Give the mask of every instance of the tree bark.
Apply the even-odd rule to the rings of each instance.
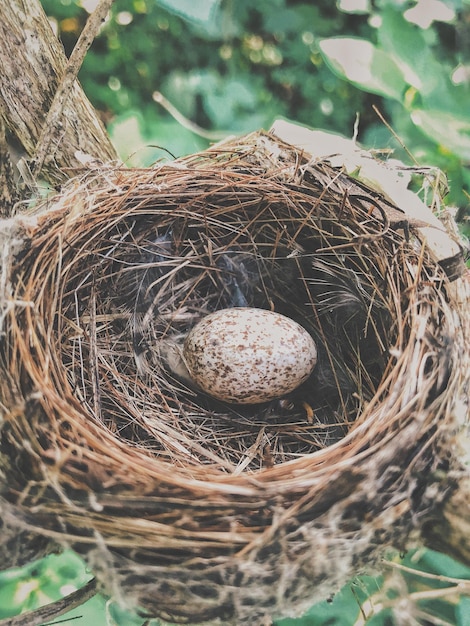
[[[13,213],[15,204],[21,199],[17,189],[14,173],[14,169],[11,157],[9,146],[7,141],[5,124],[0,116],[0,218],[9,217]]]
[[[67,60],[63,49],[53,32],[46,16],[38,0],[11,0],[0,4],[0,111],[8,129],[30,159],[35,157],[39,139],[44,131],[46,119],[67,68]],[[78,152],[103,161],[116,160],[117,155],[104,127],[77,81],[75,81],[68,96],[64,101],[59,122],[60,130],[57,140],[51,146],[41,171],[41,177],[54,185],[67,179],[71,175],[62,169],[82,166]]]

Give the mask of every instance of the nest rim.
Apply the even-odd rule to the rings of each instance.
[[[383,396],[383,391],[390,383],[391,377],[398,371],[399,359],[397,356],[394,365],[390,359],[385,366],[382,378],[377,388],[361,411],[358,411],[354,417],[355,425],[340,437],[338,441],[332,442],[324,447],[325,453],[321,449],[303,454],[301,456],[315,456],[318,460],[319,465],[323,465],[323,457],[332,454],[335,450],[339,450],[338,454],[344,459],[349,457],[352,444],[357,437],[357,433],[355,433],[355,427],[366,422],[370,434],[376,436],[380,436],[380,422],[374,416],[375,409],[377,400]],[[121,207],[116,207],[116,198],[109,200],[109,205],[105,206],[103,214],[99,217],[96,213],[96,206],[89,205],[88,213],[85,212],[85,220],[91,220],[91,223],[96,220],[97,226],[96,233],[89,237],[88,231],[85,237],[86,241],[85,246],[91,247],[95,239],[98,241],[104,235],[104,230],[109,228],[109,217],[114,213],[116,223],[126,218],[127,212],[137,219],[140,211],[146,219],[152,211],[151,207],[142,208],[138,205],[127,209],[125,199],[123,201],[122,196],[127,196],[127,193],[132,193],[131,189],[132,185],[127,184],[129,191],[126,190],[126,181],[129,177],[129,171],[117,173],[117,178],[124,177],[124,193],[118,194],[121,195],[120,201]],[[169,173],[173,172],[177,178],[181,175],[181,169],[179,166],[175,168],[172,166],[165,166],[157,170],[143,171],[143,182],[139,177],[140,173],[132,171],[132,177],[137,175],[138,181],[136,186],[137,194],[143,189],[147,188],[147,192],[154,193],[155,187],[155,177],[159,178],[160,176],[164,179]],[[52,210],[52,215],[50,212],[46,213],[45,220],[48,225],[46,226],[47,234],[42,239],[40,236],[34,247],[39,251],[36,257],[34,267],[37,267],[40,262],[41,256],[47,254],[47,247],[45,244],[45,238],[51,235],[49,222],[52,221],[53,223],[57,220],[54,215],[55,210],[57,210],[57,215],[58,219],[56,223],[60,226],[57,238],[58,243],[62,237],[60,232],[62,219],[60,216],[63,211],[63,202],[59,202],[59,208]],[[223,181],[223,177],[219,169],[211,170],[198,167],[196,173],[196,177],[201,176],[204,181],[203,184],[207,184],[207,177],[212,181],[214,185],[222,184],[222,190],[225,184],[228,186],[233,184],[230,179],[231,173],[229,170],[229,182]],[[249,174],[247,182],[243,180],[244,176],[243,174],[240,179],[235,183],[235,187],[232,193],[236,196],[243,195],[243,190],[252,188],[253,182],[253,176]],[[70,388],[70,382],[65,379],[59,380],[56,386],[57,392],[56,398],[51,394],[49,398],[50,403],[56,402],[59,404],[63,401],[65,384]],[[18,293],[14,298],[18,301],[37,301],[47,297],[44,291],[47,280],[42,280],[40,291],[31,298],[26,297],[22,294]],[[72,223],[74,228],[78,228],[76,223],[80,218],[76,208],[70,210],[69,207],[68,214],[64,220],[64,226],[68,221],[69,227]],[[39,381],[44,381],[45,369],[37,373],[36,386],[44,391],[45,387]],[[417,265],[424,263],[425,253],[424,248],[415,255],[414,263]],[[433,280],[440,286],[445,278],[442,272],[438,272],[436,276],[428,276],[428,280]],[[112,182],[108,189],[105,182],[105,188],[97,194],[102,194],[103,190],[105,195],[111,191],[115,191],[120,185],[116,182]],[[396,323],[400,316],[400,311],[404,317],[405,313],[400,310],[399,296],[396,299],[397,308],[394,312],[395,316],[394,323]],[[47,348],[44,356],[45,361],[53,363],[61,363],[58,358],[55,362],[51,355],[47,355]],[[286,461],[282,461],[280,465],[287,463],[295,465],[299,459],[289,459]],[[375,219],[376,227],[383,228],[383,225],[379,219]],[[27,324],[33,327],[35,323],[31,316],[29,318]],[[53,297],[57,300],[62,298],[63,294],[58,293]],[[389,350],[397,353],[398,349],[392,346],[388,346]],[[189,467],[189,473],[192,475],[197,468]],[[71,197],[65,202],[69,202],[74,198],[76,191],[74,190]],[[169,462],[170,467],[174,467],[174,460],[170,459]],[[102,227],[103,218],[107,219],[106,226]],[[24,358],[27,362],[27,348],[25,348]],[[285,190],[281,189],[280,193],[282,197],[285,193]],[[74,398],[74,393],[68,394],[70,399]],[[240,174],[236,173],[234,178],[240,178]],[[85,181],[85,188],[89,185],[89,181]],[[396,231],[391,235],[394,239],[396,236]],[[367,241],[367,236],[360,236],[358,239],[362,237]],[[369,248],[370,244],[366,243],[364,247]],[[418,268],[415,273],[419,275],[420,269]],[[158,462],[164,462],[164,459],[159,458]],[[66,245],[74,246],[74,243],[67,243]],[[144,454],[145,459],[148,461],[148,455]],[[167,209],[163,208],[163,214],[167,212]],[[59,251],[59,256],[63,255],[63,251]],[[389,284],[390,286],[397,288],[397,285]],[[92,191],[92,198],[97,191]],[[262,468],[261,466],[260,470],[265,469],[275,469],[273,468]],[[399,334],[402,332],[402,329],[397,329]],[[91,426],[88,422],[86,429]],[[154,216],[158,219],[158,212]],[[403,245],[403,238],[399,245]],[[100,438],[102,434],[99,426]],[[411,282],[411,288],[413,285],[413,278]],[[101,178],[100,173],[96,178]],[[360,241],[359,246],[364,245]],[[404,343],[403,338],[399,342]],[[157,189],[160,185],[157,182]],[[345,244],[346,247],[352,244]],[[164,188],[166,183],[162,183]],[[93,232],[93,227],[89,229]],[[61,371],[56,373],[60,375]],[[40,342],[40,337],[37,341]],[[158,453],[155,457],[158,458]],[[183,462],[182,467],[185,467]],[[81,410],[80,406],[79,415]],[[64,245],[59,243],[58,245]],[[51,251],[54,253],[54,249]],[[278,183],[277,179],[275,182]],[[78,227],[80,229],[80,224]]]
[[[462,382],[462,374],[454,370],[464,348],[457,311],[453,311],[445,275],[417,238],[410,241],[387,226],[380,211],[374,215],[375,205],[359,207],[370,231],[362,225],[351,235],[355,246],[378,251],[387,237],[398,252],[392,269],[386,257],[384,263],[390,286],[397,288],[391,277],[403,261],[404,290],[391,296],[398,325],[378,386],[355,417],[354,424],[342,437],[325,447],[273,465],[237,472],[204,463],[177,463],[136,445],[130,449],[127,441],[92,418],[72,388],[61,359],[54,357],[51,338],[58,329],[53,320],[64,313],[61,307],[67,282],[54,281],[57,274],[75,270],[65,251],[78,252],[73,236],[80,238],[84,249],[99,243],[108,228],[117,227],[120,220],[149,216],[144,197],[165,189],[165,177],[173,175],[177,184],[188,178],[216,182],[224,195],[234,179],[245,181],[247,191],[266,179],[279,188],[279,196],[285,199],[298,179],[300,155],[295,153],[294,162],[275,170],[246,173],[252,156],[260,147],[258,143],[238,148],[224,146],[178,164],[140,171],[106,170],[73,181],[45,212],[40,213],[27,235],[33,246],[16,257],[20,265],[29,259],[28,273],[16,281],[12,300],[23,305],[9,317],[9,340],[6,351],[15,372],[3,387],[13,409],[7,421],[13,437],[23,438],[34,427],[18,414],[27,407],[29,415],[36,416],[39,436],[34,436],[26,458],[33,461],[29,475],[40,474],[51,505],[40,505],[42,496],[34,490],[19,498],[25,507],[38,506],[41,533],[55,541],[72,544],[86,554],[97,541],[85,528],[89,522],[111,550],[165,550],[169,545],[187,555],[182,562],[218,562],[225,557],[252,563],[263,562],[262,551],[284,524],[296,536],[288,519],[315,521],[343,500],[351,507],[364,491],[354,491],[364,475],[390,471],[399,454],[419,450],[419,457],[411,462],[404,480],[412,481],[413,468],[431,467],[430,448],[442,445],[439,437],[430,431],[440,431],[443,441],[455,431],[453,397]],[[390,518],[401,514],[408,533],[413,515],[411,505],[398,502]],[[88,521],[79,518],[76,503],[83,499],[83,483],[89,488]],[[247,162],[242,172],[229,169],[240,155]],[[54,261],[41,277],[41,259],[48,255]],[[57,524],[54,499],[66,510],[58,512],[65,531]],[[14,398],[17,381],[30,391]],[[164,514],[145,513],[144,500],[150,510],[164,506]],[[91,227],[86,233],[79,227],[85,215]],[[328,182],[333,188],[339,176],[336,169]],[[327,167],[319,163],[318,175],[324,178]],[[431,334],[445,321],[437,340]],[[409,378],[413,367],[419,373],[415,382]],[[132,515],[122,515],[126,507],[136,507]],[[392,536],[391,523],[383,521],[387,533]],[[379,453],[380,467],[373,466]],[[42,423],[46,413],[49,424]],[[129,207],[124,203],[134,197]]]

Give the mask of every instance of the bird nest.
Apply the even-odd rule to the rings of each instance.
[[[262,132],[144,171],[108,167],[80,175],[33,216],[11,220],[4,248],[1,377],[2,414],[1,447],[3,531],[0,552],[4,566],[22,562],[64,545],[84,556],[106,593],[143,613],[174,622],[261,623],[266,616],[294,615],[330,593],[363,567],[377,562],[386,546],[404,548],[419,535],[419,527],[451,486],[452,437],[457,425],[455,404],[463,379],[464,331],[447,276],[406,220],[390,219],[399,212],[385,198],[322,161],[313,162],[300,151]],[[318,345],[318,363],[307,382],[281,398],[258,404],[225,403],[198,390],[171,365],[171,347],[209,312],[233,307],[253,307],[276,311],[302,324]]]

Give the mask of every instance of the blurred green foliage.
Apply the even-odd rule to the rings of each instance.
[[[408,160],[402,142],[420,163],[440,167],[451,180],[449,202],[460,207],[459,221],[468,213],[470,182],[470,113],[467,104],[470,98],[470,3],[466,0],[381,0],[349,0],[306,2],[298,0],[261,0],[255,4],[247,0],[116,0],[111,18],[86,58],[80,77],[87,94],[100,111],[121,154],[132,165],[146,165],[166,155],[165,150],[176,156],[206,147],[207,141],[174,121],[154,100],[154,94],[160,92],[187,118],[205,129],[237,134],[269,126],[276,117],[285,117],[312,126],[352,136],[357,113],[360,117],[358,138],[367,147],[394,148],[399,159]],[[71,51],[93,3],[88,0],[43,0],[44,7],[55,23],[67,52]],[[372,109],[374,104],[390,122],[399,142]]]
[[[367,148],[393,148],[397,157],[410,163],[405,147],[420,164],[438,166],[450,179],[448,202],[460,207],[458,218],[461,222],[468,216],[470,181],[470,0],[347,0],[310,2],[299,0],[175,0],[115,0],[112,16],[87,56],[80,76],[84,89],[103,118],[122,157],[132,165],[147,165],[160,158],[194,152],[208,145],[208,140],[177,123],[156,101],[155,94],[161,93],[190,121],[207,130],[230,134],[270,127],[274,119],[281,116],[317,128],[336,131],[351,138],[356,119],[359,115],[358,138]],[[68,54],[71,50],[94,3],[90,0],[43,0],[44,8],[54,22]],[[373,109],[373,105],[389,123],[394,135]]]
[[[169,6],[180,6],[181,2],[157,2],[153,0],[116,0],[113,17],[95,43],[84,64],[81,79],[86,92],[96,107],[108,118],[138,110],[148,122],[148,128],[165,118],[152,101],[153,92],[159,90],[176,105],[182,113],[203,127],[233,132],[243,132],[270,125],[274,117],[281,115],[318,127],[334,129],[351,134],[356,110],[362,108],[363,94],[333,75],[322,59],[318,47],[319,38],[344,32],[352,17],[339,11],[328,1],[313,3],[278,0],[236,0],[214,3],[214,13],[209,21],[181,20],[182,10],[168,11]],[[44,0],[46,12],[56,19],[65,48],[69,53],[88,15],[79,2]],[[369,31],[368,25],[355,20],[354,32]]]
[[[209,145],[209,135],[195,131],[189,122],[182,125],[157,102],[159,92],[190,122],[219,136],[269,127],[278,116],[352,137],[358,115],[358,139],[368,148],[393,148],[397,157],[411,163],[409,153],[421,164],[439,166],[450,179],[449,202],[459,207],[458,218],[468,233],[470,177],[470,0],[338,0],[336,4],[328,0],[197,0],[116,0],[111,16],[87,56],[80,75],[85,92],[97,108],[123,158],[132,165],[147,165],[155,161],[196,151]],[[436,552],[424,551],[410,555],[398,564],[428,573],[423,575],[392,568],[379,577],[359,577],[329,601],[314,606],[304,618],[277,621],[277,626],[352,626],[359,624],[381,626],[399,623],[469,625],[470,598],[458,594],[454,582],[445,577],[470,578],[470,570]],[[0,573],[0,618],[5,618],[55,600],[83,585],[91,577],[81,560],[68,551],[22,568]],[[93,0],[41,0],[66,50],[70,53],[93,5]],[[143,621],[98,596],[67,615],[79,624],[98,626],[140,626]],[[404,605],[410,613],[410,622],[396,621]],[[389,124],[389,128],[373,110],[373,105]]]

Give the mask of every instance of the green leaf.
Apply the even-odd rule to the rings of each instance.
[[[468,624],[468,620],[470,613],[470,597],[462,596],[458,606],[456,608],[456,612],[457,622],[456,626],[465,626]]]
[[[428,29],[434,21],[441,22],[453,22],[456,17],[456,10],[457,6],[452,7],[452,0],[417,0],[415,6],[406,10],[404,14],[407,20],[418,25],[423,29]]]
[[[414,124],[425,134],[432,139],[442,147],[455,154],[466,161],[470,161],[470,117],[458,117],[451,113],[433,110],[423,110],[417,109],[411,113],[411,118]]]
[[[420,95],[424,108],[445,110],[452,111],[458,114],[463,104],[462,99],[459,95],[459,90],[451,83],[448,70],[437,58],[427,40],[425,33],[419,28],[405,19],[401,11],[389,9],[382,12],[382,22],[378,32],[378,38],[380,47],[390,55],[400,68],[406,81],[415,88]],[[465,92],[465,103],[468,97]]]
[[[234,79],[230,80],[220,81],[217,90],[205,90],[204,105],[206,111],[214,126],[218,128],[229,128],[233,127],[239,115],[246,111],[254,111],[256,104],[256,96],[250,88],[248,81]]]
[[[467,579],[470,578],[470,567],[459,562],[447,555],[433,550],[425,550],[418,563],[425,571],[431,572],[457,578]],[[410,566],[414,562],[411,558]]]
[[[391,56],[368,41],[357,38],[334,37],[322,40],[319,45],[322,55],[332,71],[341,77],[346,79],[359,88],[372,93],[402,101],[402,95],[407,85],[400,69]]]
[[[366,14],[371,12],[370,0],[338,0],[337,5],[338,9],[346,13]]]
[[[414,87],[423,95],[427,95],[438,87],[444,78],[443,68],[436,60],[421,30],[407,21],[403,16],[402,11],[387,9],[382,12],[381,17],[382,22],[378,32],[378,38],[380,46],[385,52],[389,53],[401,69],[407,82]]]
[[[158,4],[162,6],[168,11],[177,15],[188,21],[197,22],[204,24],[210,23],[215,19],[217,10],[221,0],[197,0],[196,2],[193,0],[158,0]]]
[[[26,594],[21,594],[21,587],[25,581],[13,581],[3,582],[0,586],[0,618],[6,618],[18,614],[27,600]]]
[[[106,608],[107,618],[107,626],[144,626],[148,622],[143,622],[141,617],[134,613],[131,613],[114,601],[108,601]],[[151,625],[155,626],[160,622],[152,620]],[[87,622],[90,624],[93,622]]]
[[[173,156],[180,156],[198,151],[206,147],[207,142],[194,134],[176,121],[166,115],[162,117],[157,116],[144,118],[139,111],[131,110],[129,112],[117,117],[109,127],[110,136],[121,157],[127,165],[134,167],[147,167],[159,160],[168,161],[173,160]]]

